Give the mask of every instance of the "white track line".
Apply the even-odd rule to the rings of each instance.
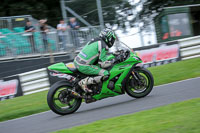
[[[38,115],[45,113],[50,112],[50,111],[51,110],[39,113],[26,116],[18,118],[5,121],[1,122],[0,121],[0,125],[2,123],[11,122],[9,121],[14,121],[26,118]],[[192,78],[184,80],[174,82],[161,85],[155,86],[156,88],[159,87],[169,85],[183,82],[188,81],[195,79],[200,79],[200,77],[195,77],[197,78]]]
[[[174,82],[169,83],[156,86],[154,87],[159,87],[169,85],[183,82],[188,81],[195,79],[199,79],[200,81],[200,77],[194,77],[196,78],[185,79],[187,80],[182,80]]]
[[[51,111],[50,110],[43,112],[39,113],[26,116],[22,117],[9,120],[1,122],[0,121],[0,125],[2,123],[11,122],[9,121],[14,121],[26,118],[38,115],[49,112]]]

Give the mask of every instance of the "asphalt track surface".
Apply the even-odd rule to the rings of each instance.
[[[64,116],[60,116],[50,111],[45,112],[21,118],[0,123],[0,133],[43,133],[50,132],[62,129],[76,126],[93,122],[99,120],[122,115],[133,113],[153,108],[164,105],[173,103],[190,99],[200,97],[200,77],[196,78],[178,82],[173,83],[154,87],[153,91],[145,98],[137,99],[132,98],[127,95],[123,95],[105,99],[94,103],[88,104],[83,103],[77,112],[73,114]]]

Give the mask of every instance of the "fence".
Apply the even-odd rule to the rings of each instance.
[[[23,27],[17,27],[12,30],[6,28],[0,29],[0,57],[15,57],[21,55],[46,54],[44,53],[55,52],[69,51],[73,49],[77,49],[81,47],[87,42],[98,35],[100,31],[100,27],[96,26],[97,27],[93,27],[87,28],[89,27],[83,28],[78,29],[80,30],[73,30],[69,29],[65,32],[63,36],[58,36],[57,31],[50,31],[46,33],[42,32],[36,32],[30,33],[32,32],[25,33]]]
[[[41,37],[43,37],[43,33],[39,32],[31,33],[13,33],[9,31],[11,30],[5,29],[1,29],[0,31],[5,32],[3,33],[7,32],[9,34],[4,34],[0,36],[0,55],[1,57],[6,56],[12,56],[14,57],[18,55],[23,55],[41,53],[46,53],[50,50],[52,50],[54,52],[58,51],[57,50],[56,44],[57,44],[56,32],[52,32],[48,33],[49,39],[45,40]],[[49,47],[51,48],[48,48]]]
[[[0,29],[6,28],[8,29],[12,29],[16,27],[24,27],[22,26],[26,25],[26,21],[30,20],[29,21],[33,20],[32,19],[32,16],[30,15],[21,15],[23,16],[18,16],[4,17],[0,17]]]
[[[83,27],[77,30],[67,29],[63,36],[58,36],[59,44],[59,45],[60,50],[64,49],[65,46],[67,48],[65,49],[72,48],[77,49],[83,46],[89,41],[93,38],[97,37],[99,35],[100,31],[100,27],[98,26],[94,26],[92,27]],[[63,43],[67,45],[63,46]],[[64,40],[60,38],[63,37],[64,39]]]

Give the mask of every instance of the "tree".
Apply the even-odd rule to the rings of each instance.
[[[47,18],[48,20],[48,24],[53,25],[51,26],[56,26],[56,25],[62,17],[61,14],[60,5],[59,0],[33,0],[29,1],[23,0],[1,0],[0,13],[0,17],[14,16],[23,15],[32,15],[34,18],[39,19]]]
[[[12,16],[21,15],[32,15],[34,18],[39,19],[47,18],[48,22],[47,23],[53,26],[56,26],[60,19],[62,19],[61,11],[60,6],[60,0],[33,0],[29,1],[23,0],[1,0],[0,13],[0,17]],[[127,13],[131,8],[131,6],[127,0],[101,0],[103,12],[103,15],[105,23],[110,23],[111,25],[115,23],[116,23],[121,27],[125,27],[125,23],[127,20],[128,15]],[[91,24],[94,25],[99,25],[98,15],[96,3],[96,0],[73,0],[70,2],[66,2],[66,5],[70,7],[73,10],[80,15],[87,21]],[[69,12],[68,15],[69,17],[73,17],[72,16]],[[83,24],[81,24],[81,26],[86,26]]]
[[[127,0],[101,0],[102,5],[102,9],[104,21],[106,23],[113,24],[117,23],[119,26],[120,27],[124,27],[127,20],[128,15],[126,12],[131,9],[131,6]],[[81,16],[92,25],[99,25],[98,11],[97,10],[96,0],[75,0],[69,3],[66,3],[66,6],[68,6]],[[71,13],[68,17],[72,17]]]

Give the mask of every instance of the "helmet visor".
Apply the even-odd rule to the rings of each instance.
[[[109,42],[109,48],[113,46],[114,45],[115,39],[114,37],[111,37],[111,40]]]

